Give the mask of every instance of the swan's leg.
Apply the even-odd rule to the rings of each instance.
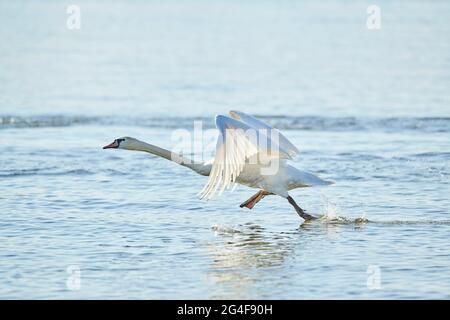
[[[267,195],[273,194],[272,193],[262,190],[260,190],[254,195],[239,206],[242,208],[243,207],[247,207],[248,209],[252,209],[256,203],[257,203]]]
[[[239,206],[242,208],[243,207],[247,207],[248,209],[252,209],[256,203],[260,201],[264,196],[263,194],[262,196],[263,191],[262,190],[258,191],[258,192],[243,203]]]
[[[287,199],[289,202],[295,209],[299,216],[305,220],[312,220],[317,219],[317,218],[310,215],[303,211],[304,210],[300,208],[291,196],[288,196]]]

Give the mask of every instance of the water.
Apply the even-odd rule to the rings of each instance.
[[[188,0],[184,1],[104,1],[96,4],[77,0],[82,12],[82,29],[73,31],[66,29],[66,4],[55,1],[17,1],[0,3],[0,53],[0,298],[84,298],[272,298],[396,298],[450,298],[450,256],[448,251],[450,228],[450,40],[449,2],[378,2],[382,12],[382,30],[372,32],[365,28],[367,1],[315,1],[213,2]],[[322,178],[335,181],[334,186],[291,191],[292,196],[310,213],[324,216],[319,221],[303,224],[285,199],[268,195],[250,211],[237,206],[256,191],[242,187],[206,203],[196,198],[206,179],[182,167],[147,154],[100,149],[104,145],[121,136],[133,136],[169,149],[176,145],[171,137],[175,129],[193,130],[194,120],[202,120],[206,129],[213,128],[213,115],[235,109],[255,114],[282,130],[301,150],[301,159],[296,166],[319,174]],[[81,271],[79,287],[68,269]]]

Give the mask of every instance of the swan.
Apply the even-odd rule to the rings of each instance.
[[[299,153],[298,149],[283,135],[276,129],[248,114],[237,111],[230,111],[229,116],[217,115],[215,119],[216,126],[219,131],[219,136],[217,141],[215,157],[208,162],[197,162],[167,150],[131,137],[124,137],[116,139],[110,144],[103,147],[103,149],[122,149],[147,152],[177,163],[190,169],[203,176],[207,176],[208,180],[200,194],[201,199],[211,199],[217,192],[221,193],[238,183],[239,184],[258,189],[258,192],[240,205],[241,208],[245,207],[251,210],[260,200],[269,195],[277,195],[285,199],[292,205],[299,216],[305,220],[317,219],[303,210],[294,200],[287,191],[298,188],[329,185],[333,182],[324,180],[308,172],[300,170],[287,163],[290,160],[294,160]]]

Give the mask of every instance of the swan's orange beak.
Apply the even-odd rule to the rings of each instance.
[[[114,140],[111,144],[104,146],[103,149],[116,148],[118,148],[119,144],[117,141],[118,140]]]

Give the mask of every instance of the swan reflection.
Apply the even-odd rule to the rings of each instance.
[[[282,232],[274,230],[269,230],[261,226],[250,223],[236,227],[213,226],[212,229],[216,236],[215,240],[206,246],[212,259],[206,277],[206,282],[211,288],[211,299],[224,299],[228,297],[241,298],[264,298],[258,287],[262,282],[273,284],[275,290],[279,281],[288,281],[288,279],[281,279],[279,269],[289,267],[287,260],[302,259],[303,254],[311,254],[315,246],[320,245],[320,241],[329,241],[329,237],[334,238],[340,233],[340,225],[326,225],[314,222],[309,224],[305,224],[286,232]]]

